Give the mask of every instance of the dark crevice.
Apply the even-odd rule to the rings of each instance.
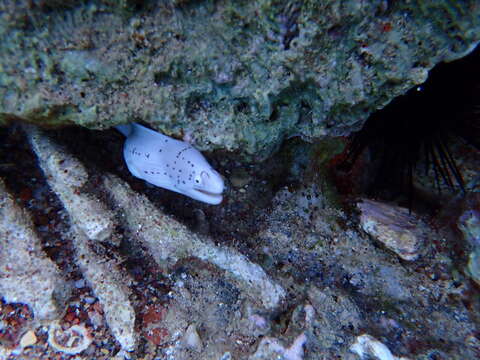
[[[406,94],[395,99],[383,109],[371,115],[360,131],[352,136],[347,148],[345,160],[339,170],[350,172],[356,166],[363,166],[365,171],[373,172],[369,186],[362,190],[370,196],[380,197],[390,200],[394,198],[407,199],[410,206],[415,195],[415,184],[420,174],[430,179],[430,187],[443,195],[449,191],[453,193],[466,191],[466,185],[459,165],[462,161],[461,154],[456,149],[469,143],[469,151],[478,153],[480,146],[480,119],[476,109],[480,103],[477,96],[480,85],[480,70],[478,66],[480,59],[480,48],[467,57],[448,64],[440,64],[432,70],[428,79],[425,83],[410,90]],[[359,165],[363,161],[367,165]]]

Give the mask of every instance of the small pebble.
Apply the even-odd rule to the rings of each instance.
[[[232,172],[232,176],[230,177],[230,181],[233,187],[237,188],[241,188],[245,186],[251,181],[251,177],[248,173],[248,172],[243,169],[236,169]]]
[[[23,335],[20,341],[20,346],[23,348],[33,345],[37,342],[37,338],[33,330],[29,330]]]
[[[228,352],[224,353],[221,357],[220,360],[231,360],[232,358],[232,357],[230,352]]]
[[[185,333],[183,338],[183,342],[186,347],[191,349],[197,352],[201,352],[203,348],[203,345],[200,337],[196,329],[194,324],[190,324],[192,325],[189,325]]]
[[[75,281],[75,286],[77,289],[85,287],[85,281],[84,279],[80,279],[80,280]]]
[[[90,304],[92,304],[97,300],[93,297],[87,296],[89,297],[85,297],[84,299],[85,303]]]

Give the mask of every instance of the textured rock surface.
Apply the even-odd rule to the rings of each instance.
[[[351,350],[360,356],[360,358],[371,358],[375,360],[409,360],[404,357],[397,357],[392,354],[388,348],[388,347],[371,336],[367,334],[365,334],[358,337],[353,345],[352,344]]]
[[[254,240],[265,256],[264,266],[274,268],[291,279],[283,278],[282,285],[290,284],[299,298],[307,291],[309,301],[316,313],[309,322],[305,320],[305,315],[295,310],[285,333],[290,344],[301,330],[306,330],[305,359],[333,358],[337,356],[347,359],[359,359],[349,351],[356,338],[367,328],[370,334],[383,342],[396,334],[401,334],[402,340],[397,339],[389,343],[389,349],[395,355],[422,359],[434,354],[462,358],[458,351],[474,352],[475,346],[464,346],[473,328],[463,328],[468,311],[457,301],[450,302],[449,297],[453,295],[450,280],[434,280],[439,273],[441,278],[447,274],[440,268],[451,266],[450,260],[444,258],[445,250],[440,247],[430,248],[435,239],[440,239],[444,236],[430,228],[430,246],[424,249],[426,259],[415,265],[407,266],[400,264],[396,256],[385,250],[380,249],[367,237],[351,229],[350,219],[330,206],[317,207],[305,201],[305,207],[299,208],[300,198],[309,196],[307,191],[292,192],[289,197],[279,193],[278,204],[268,216],[267,224]],[[457,350],[449,355],[435,345],[441,335],[440,324],[447,324],[456,328],[449,328],[448,337]],[[412,357],[408,348],[415,337],[423,342]],[[449,315],[441,309],[445,304],[454,312]],[[301,212],[309,213],[306,217],[297,216]]]
[[[105,318],[114,336],[121,345],[122,350],[129,351],[133,351],[136,346],[137,335],[134,329],[135,323],[135,311],[129,298],[132,296],[129,286],[131,282],[128,275],[123,272],[116,264],[114,259],[109,261],[103,257],[97,254],[89,247],[88,240],[80,231],[73,235],[76,251],[76,258],[79,265],[85,278],[102,305],[105,314]]]
[[[201,263],[217,266],[223,274],[214,277],[225,277],[225,284],[204,285],[210,289],[204,300],[210,299],[223,291],[231,291],[232,300],[222,297],[224,302],[246,301],[271,311],[278,307],[285,298],[285,290],[266,274],[263,269],[235,250],[214,245],[210,239],[199,236],[173,218],[161,212],[145,197],[135,192],[122,180],[112,175],[103,175],[103,190],[114,206],[114,210],[110,209],[105,202],[100,202],[92,192],[96,189],[85,187],[87,180],[91,179],[82,163],[75,157],[36,128],[29,126],[24,127],[48,184],[63,204],[72,221],[65,224],[69,230],[62,234],[62,240],[70,242],[74,253],[74,260],[84,278],[98,300],[107,325],[123,351],[134,351],[136,347],[137,332],[134,327],[136,319],[135,309],[130,299],[133,295],[129,287],[132,283],[124,268],[118,265],[116,257],[121,249],[115,247],[119,243],[110,238],[121,239],[121,234],[111,232],[113,219],[124,219],[115,224],[123,228],[126,235],[125,241],[130,242],[132,246],[146,249],[146,256],[151,257],[162,268],[171,269],[187,259],[198,258]],[[153,343],[160,346],[174,341],[177,345],[168,351],[178,352],[191,351],[191,345],[185,344],[183,332],[188,330],[189,313],[193,312],[190,302],[200,303],[199,313],[205,310],[205,303],[189,295],[180,283],[171,294],[175,297],[170,302],[168,309],[157,314],[143,314],[144,335]],[[10,296],[10,288],[19,288],[17,277],[5,277],[1,293],[7,301],[22,301],[37,310],[37,300],[35,296]],[[10,227],[19,226],[14,220],[20,216],[6,217],[0,231],[8,234]],[[90,224],[110,224],[108,236],[98,237],[98,232],[88,230],[99,227]],[[17,257],[27,257],[18,246],[6,252],[7,260],[13,260]],[[44,264],[36,261],[27,270],[28,274],[43,271]],[[19,238],[19,247],[30,246],[31,240]],[[26,232],[33,233],[34,225],[29,223],[24,226]],[[208,350],[213,354],[218,354],[218,349],[214,347]],[[42,296],[52,296],[48,287]],[[161,321],[161,328],[149,325]],[[5,196],[13,204],[12,197],[5,192]],[[73,197],[79,206],[71,206]],[[223,287],[229,289],[217,291],[212,289]],[[67,172],[63,171],[66,164],[70,165]],[[27,290],[34,294],[29,285]],[[43,254],[38,248],[38,256]],[[46,284],[50,284],[48,277]]]
[[[246,292],[254,295],[268,308],[276,308],[285,297],[285,290],[279,285],[272,281],[260,266],[252,263],[244,256],[231,249],[216,247],[210,240],[201,238],[173,219],[160,212],[144,197],[135,193],[124,183],[117,178],[111,176],[105,178],[105,187],[118,205],[122,208],[130,229],[134,229],[135,235],[141,244],[147,248],[157,263],[161,266],[171,266],[180,259],[190,257],[195,257],[215,265],[224,270],[231,276],[236,279],[241,287],[245,288]]]
[[[57,267],[42,251],[40,241],[33,228],[33,224],[29,214],[19,207],[7,192],[4,183],[0,179],[0,293],[7,302],[21,302],[29,304],[33,308],[35,319],[40,320],[50,320],[59,316],[62,310],[62,302],[66,302],[66,285]]]
[[[468,273],[477,284],[480,284],[480,193],[476,192],[469,195],[465,200],[463,211],[457,221],[457,228],[461,231],[465,244],[466,249],[469,253],[467,267]]]
[[[400,207],[365,199],[357,204],[361,212],[360,221],[361,228],[368,234],[398,255],[402,259],[411,261],[416,260],[419,256],[428,233],[430,229],[421,219],[414,214],[411,214],[407,208]]]
[[[90,345],[77,356],[81,358],[105,360],[122,355],[137,344],[130,356],[145,359],[301,359],[310,360],[333,359],[360,360],[352,347],[364,333],[379,341],[361,349],[365,355],[374,356],[381,350],[388,355],[412,359],[474,359],[480,349],[478,334],[480,300],[477,287],[464,272],[469,248],[462,245],[461,233],[447,232],[443,228],[468,223],[464,238],[477,233],[469,217],[458,220],[462,210],[447,222],[424,213],[427,237],[422,247],[422,256],[414,261],[401,261],[395,253],[381,247],[359,228],[359,216],[353,204],[341,206],[329,182],[318,169],[317,151],[305,152],[305,146],[294,139],[295,146],[263,163],[246,166],[225,156],[220,163],[228,186],[230,177],[241,174],[252,179],[241,187],[226,186],[224,201],[218,206],[209,206],[160,188],[154,188],[132,177],[121,161],[121,136],[113,131],[96,132],[79,129],[39,132],[35,140],[45,146],[31,146],[21,130],[14,126],[9,129],[0,129],[1,150],[6,149],[0,162],[0,171],[12,200],[32,214],[33,222],[26,225],[30,232],[36,231],[47,258],[55,262],[72,285],[72,294],[62,315],[58,315],[58,342],[82,329]],[[3,293],[0,302],[0,354],[18,353],[20,359],[39,360],[56,358],[55,346],[48,346],[46,327],[35,327],[23,317],[35,303],[28,297],[23,304],[7,303]],[[98,216],[113,223],[110,239],[88,238],[74,219],[79,209],[89,215],[88,205],[96,207]],[[76,170],[61,176],[62,167],[51,167],[48,161],[38,161],[34,153],[48,150],[52,160],[65,159]],[[69,207],[62,202],[64,192],[71,192],[96,200],[86,206]],[[33,330],[37,338],[36,344],[23,349],[17,347],[26,329]],[[87,180],[81,188],[64,186],[75,182],[78,173],[84,173]],[[0,222],[0,232],[7,232],[15,221]],[[398,231],[411,230],[409,222],[396,223]],[[18,278],[7,278],[9,287],[19,287]],[[20,250],[27,246],[18,236]],[[41,271],[42,263],[33,265]]]
[[[296,135],[313,138],[328,134],[344,134],[359,128],[368,115],[414,85],[424,82],[429,71],[436,63],[462,57],[480,38],[480,6],[476,0],[455,1],[439,0],[417,1],[271,1],[167,1],[158,3],[146,1],[85,1],[75,7],[70,1],[14,1],[2,0],[0,4],[0,45],[2,52],[0,63],[0,119],[4,121],[17,117],[44,124],[63,124],[72,122],[92,128],[104,129],[133,119],[143,121],[170,135],[189,134],[200,149],[230,149],[257,158],[265,157],[278,147],[285,137]]]
[[[114,260],[109,260],[95,253],[90,247],[89,241],[112,240],[113,216],[99,200],[80,189],[85,185],[89,177],[85,168],[77,159],[51,141],[40,131],[33,127],[27,127],[26,130],[33,148],[39,159],[39,163],[47,179],[48,184],[60,199],[67,210],[73,224],[70,235],[75,251],[75,257],[76,261],[94,293],[99,299],[104,309],[106,321],[115,337],[124,351],[132,351],[135,347],[136,336],[134,331],[135,313],[129,299],[131,293],[128,287],[128,276],[117,267]]]
[[[105,208],[104,204],[100,203],[99,200],[82,190],[89,178],[87,171],[80,162],[40,133],[35,127],[26,127],[33,148],[38,157],[40,165],[48,181],[50,186],[60,199],[70,215],[72,220],[86,235],[90,240],[102,240],[111,239],[112,229],[113,225],[112,220]]]

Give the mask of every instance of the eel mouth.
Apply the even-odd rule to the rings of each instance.
[[[218,192],[208,191],[204,189],[193,188],[193,192],[198,196],[195,197],[199,200],[201,200],[211,204],[217,204],[221,203],[223,199],[222,192]]]

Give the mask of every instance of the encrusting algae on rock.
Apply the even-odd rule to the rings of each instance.
[[[343,135],[359,129],[370,114],[413,86],[424,82],[430,69],[437,63],[463,57],[480,39],[479,9],[476,0],[374,1],[342,0],[327,1],[201,1],[117,1],[99,0],[75,2],[46,0],[34,1],[0,1],[0,22],[3,50],[0,60],[0,124],[15,116],[41,125],[64,125],[73,123],[94,129],[105,129],[137,119],[166,134],[180,137],[184,131],[193,134],[199,150],[227,149],[254,160],[264,159],[273,153],[285,139],[293,135],[316,139],[329,135]]]

